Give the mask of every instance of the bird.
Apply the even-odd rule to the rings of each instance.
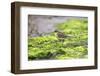
[[[65,37],[66,38],[69,38],[73,36],[69,35],[63,34],[65,33],[58,30],[53,31],[57,33],[56,34],[58,38],[58,40],[64,42]]]
[[[69,35],[65,35],[63,32],[56,30],[54,31],[57,33],[57,37],[60,38],[64,38],[71,37]]]

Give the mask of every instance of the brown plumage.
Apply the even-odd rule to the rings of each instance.
[[[57,32],[57,37],[60,38],[64,38],[69,37],[62,32],[56,30],[55,32]]]

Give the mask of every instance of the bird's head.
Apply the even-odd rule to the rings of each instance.
[[[57,30],[53,31],[56,32],[60,32]]]

